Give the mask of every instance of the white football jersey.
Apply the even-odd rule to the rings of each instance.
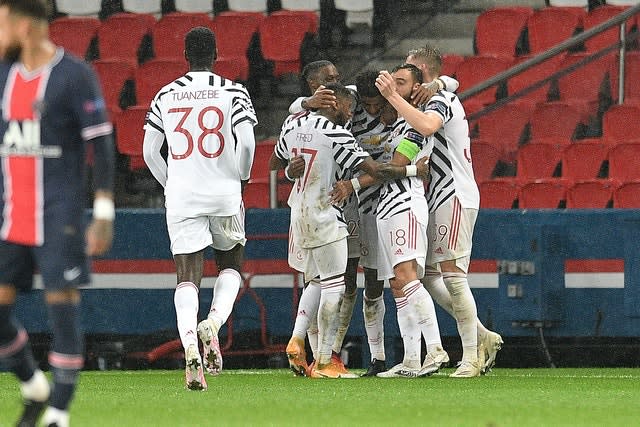
[[[224,216],[234,215],[241,209],[241,180],[236,151],[237,143],[235,127],[246,120],[255,125],[257,118],[249,95],[244,86],[210,72],[199,71],[188,73],[165,86],[157,93],[150,106],[145,126],[164,133],[168,147],[167,170],[167,180],[165,190],[166,209],[168,213],[186,217],[203,215]]]
[[[429,144],[432,148],[430,160],[430,182],[427,197],[430,212],[433,212],[446,201],[455,196],[459,199],[462,208],[479,209],[479,191],[474,178],[470,149],[469,126],[463,106],[455,94],[441,90],[431,98],[424,108],[424,111],[438,114],[443,121],[443,126],[429,138]]]
[[[376,211],[376,215],[378,219],[387,219],[402,212],[410,210],[413,212],[419,222],[426,225],[428,222],[428,209],[425,197],[425,191],[423,180],[417,177],[406,177],[387,181],[382,184],[380,199]],[[395,151],[402,140],[407,140],[417,146],[420,150],[414,159],[411,159],[411,164],[415,164],[417,160],[427,155],[425,138],[411,127],[403,118],[399,118],[394,124],[392,129],[388,135],[388,141],[393,152]]]
[[[314,248],[336,241],[348,235],[347,226],[344,220],[341,208],[330,203],[329,196],[335,182],[350,176],[352,169],[358,166],[369,155],[358,147],[352,134],[344,128],[333,123],[323,116],[315,113],[303,114],[288,117],[285,122],[274,151],[278,158],[286,161],[301,154],[306,162],[304,174],[296,180],[288,200],[291,211],[291,230],[294,244],[304,248]]]

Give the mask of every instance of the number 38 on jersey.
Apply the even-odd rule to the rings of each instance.
[[[169,146],[170,153],[173,159],[178,160],[185,159],[192,155],[196,145],[199,154],[207,158],[215,158],[221,155],[224,149],[225,143],[224,135],[220,131],[224,122],[224,116],[222,111],[218,108],[214,106],[208,106],[198,111],[192,107],[170,108],[168,113],[177,115],[178,122],[173,131],[184,135],[184,142],[175,142]]]

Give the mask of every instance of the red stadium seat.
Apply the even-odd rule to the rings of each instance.
[[[609,178],[623,183],[631,181],[640,180],[640,141],[637,140],[637,142],[621,143],[612,147],[608,152],[609,168]]]
[[[530,132],[532,140],[537,140],[549,137],[558,137],[568,139],[573,138],[575,132],[582,119],[582,114],[576,107],[569,103],[565,102],[548,102],[537,105],[532,114],[530,121]]]
[[[188,67],[185,61],[177,61],[169,60],[155,59],[146,62],[135,70],[135,85],[136,101],[137,105],[143,105],[147,106],[159,90],[165,85],[186,73],[188,71]]]
[[[299,74],[301,70],[301,49],[303,41],[309,30],[309,22],[293,15],[282,15],[271,14],[261,22],[259,32],[262,52],[265,59],[274,62],[274,66],[273,73],[274,77],[279,77],[289,73],[295,74]]]
[[[474,86],[504,71],[512,65],[513,59],[507,59],[494,56],[482,55],[478,55],[465,58],[458,66],[456,74],[457,80],[461,83],[457,93],[462,93]],[[496,87],[492,87],[470,98],[475,99],[484,104],[489,104],[495,102],[496,98]]]
[[[640,208],[640,181],[632,181],[623,184],[615,189],[613,195],[613,208],[632,208],[636,209]]]
[[[613,106],[604,113],[602,120],[603,139],[606,144],[613,145],[626,142],[640,138],[640,105],[623,104]]]
[[[565,182],[559,179],[540,179],[523,184],[518,194],[519,208],[524,209],[558,208],[565,199],[566,190],[565,186]]]
[[[560,162],[562,153],[564,149],[564,145],[557,143],[531,143],[531,142],[521,147],[518,151],[516,176],[519,181],[525,181],[534,179],[549,178],[553,176],[557,166]]]
[[[548,7],[536,11],[527,21],[529,47],[532,54],[543,52],[556,45],[572,37],[583,24],[583,19],[586,14],[585,9],[577,9],[582,11],[582,17],[577,13],[566,8],[554,7]]]
[[[251,174],[251,178],[265,179],[269,179],[270,175],[269,161],[274,150],[275,144],[275,140],[267,140],[256,143],[254,159]]]
[[[590,29],[616,16],[625,11],[629,7],[606,5],[602,5],[588,12],[584,19],[584,30]],[[615,44],[619,41],[619,26],[615,26],[595,36],[590,38],[585,41],[585,47],[588,52],[594,52]],[[631,17],[627,22],[626,31],[629,32],[633,26],[634,21]]]
[[[96,18],[78,18],[80,17],[66,18],[56,18],[49,26],[49,33],[52,41],[56,44],[61,46],[67,51],[82,59],[87,59],[89,48],[93,39],[96,38],[100,25],[100,21]]]
[[[318,31],[319,23],[319,17],[317,13],[313,11],[307,10],[288,10],[282,9],[272,13],[271,15],[280,16],[288,16],[298,20],[305,21],[308,23],[308,32],[315,35]]]
[[[230,80],[237,81],[246,81],[248,78],[248,62],[246,62],[246,58],[238,56],[232,57],[228,57],[218,56],[215,61],[213,68],[213,72]]]
[[[250,179],[248,183],[245,186],[243,193],[243,199],[245,208],[270,208],[270,200],[269,179]]]
[[[440,74],[452,77],[455,77],[456,75],[458,65],[465,59],[464,56],[456,54],[451,53],[447,53],[442,55],[442,65],[441,69]]]
[[[129,80],[133,80],[134,74],[134,68],[129,61],[107,60],[98,60],[93,62],[93,66],[99,79],[106,105],[113,110],[119,111],[122,106],[120,102],[120,97],[125,84]]]
[[[280,77],[286,74],[298,74],[301,69],[301,51],[304,41],[307,36],[309,30],[308,23],[298,17],[287,15],[270,15],[269,18],[264,20],[260,25],[259,34],[261,46],[261,50],[264,58],[274,63],[273,74],[276,77]],[[290,30],[283,34],[281,28],[286,28]]]
[[[481,182],[479,185],[480,199],[480,208],[503,209],[509,209],[513,208],[514,204],[518,197],[519,185],[515,180],[509,179],[493,179],[495,180]]]
[[[608,55],[580,67],[558,79],[558,87],[561,100],[579,102],[584,105],[590,102],[597,104],[598,99],[609,96],[617,99],[617,84],[616,82],[618,75],[615,62],[615,56]],[[565,69],[583,60],[587,59],[588,54],[584,53],[573,53],[565,56],[559,65],[558,71]],[[583,113],[589,111],[583,109]]]
[[[199,26],[209,27],[213,24],[210,18],[207,14],[199,13],[183,13],[175,12],[163,16],[152,28],[153,47],[156,58],[161,58],[180,59],[184,58],[184,36],[193,28]]]
[[[535,84],[547,78],[556,71],[561,58],[551,58],[520,73],[510,78],[507,82],[508,93],[510,96]],[[535,103],[548,101],[548,94],[550,87],[550,83],[546,83],[545,85],[526,94],[516,99],[523,100]],[[523,56],[516,59],[516,64],[523,62],[531,58],[531,56]]]
[[[491,141],[494,145],[502,147],[500,157],[504,162],[511,162],[515,161],[516,154],[521,141],[523,137],[523,133],[531,115],[531,111],[522,104],[518,103],[509,103],[481,117],[477,121],[478,132],[480,139],[487,141]]]
[[[474,175],[476,182],[482,182],[491,179],[497,163],[501,156],[501,147],[497,146],[495,143],[480,139],[473,139],[471,143],[471,152]]]
[[[148,108],[141,106],[133,106],[119,113],[115,122],[116,145],[119,153],[128,156],[130,159],[129,169],[134,170],[147,168],[143,158],[142,148],[144,136],[144,129],[145,119]]]
[[[123,13],[118,13],[108,17],[101,25],[98,31],[98,46],[100,55],[100,59],[122,59],[130,61],[137,65],[139,57],[138,53],[145,36],[149,36],[156,21],[152,15],[145,14]]]
[[[616,187],[615,183],[607,180],[588,180],[584,181],[579,181],[574,183],[567,188],[566,199],[566,208],[576,208],[597,209],[609,207],[612,198],[613,192]]]
[[[569,145],[565,148],[562,154],[562,177],[571,180],[584,180],[597,178],[601,169],[603,163],[607,157],[608,147],[598,139],[593,139],[589,140],[580,140]]]
[[[479,15],[476,21],[475,36],[475,43],[478,55],[495,55],[509,57],[515,57],[517,53],[516,50],[517,45],[526,27],[527,20],[533,13],[533,9],[529,7],[523,7],[516,6],[512,7],[499,7],[486,10]]]
[[[640,74],[640,52],[635,52],[631,51],[626,53],[625,60],[625,77],[624,88],[625,102],[634,103],[640,103],[640,86],[637,81]]]
[[[257,34],[260,22],[265,17],[259,18],[255,14],[245,13],[232,13],[226,12],[215,17],[211,25],[212,29],[216,35],[216,43],[219,56],[235,62],[235,66],[239,71],[239,79],[243,81],[248,81],[249,69],[248,49],[255,34]]]

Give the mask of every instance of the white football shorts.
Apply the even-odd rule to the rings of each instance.
[[[413,212],[409,210],[385,219],[377,219],[378,231],[378,280],[395,278],[394,267],[403,262],[413,260],[417,260],[417,277],[420,279],[424,276],[426,255],[427,248],[426,243],[426,225],[419,222]]]
[[[346,237],[334,242],[314,248],[302,248],[295,245],[290,235],[288,259],[289,265],[294,269],[304,274],[304,281],[305,283],[317,277],[322,280],[344,274],[347,266],[347,239]]]
[[[434,266],[443,261],[455,260],[458,267],[467,273],[468,271],[472,247],[472,240],[474,227],[478,213],[478,209],[462,208],[457,197],[454,197],[430,214],[427,232],[429,241],[427,264]]]
[[[246,241],[244,223],[244,208],[235,215],[222,217],[216,216],[203,216],[188,218],[167,214],[167,224],[171,247],[172,255],[196,253],[210,245],[217,250],[229,250],[238,244],[245,245]]]

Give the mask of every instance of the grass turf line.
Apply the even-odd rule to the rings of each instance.
[[[640,369],[568,369],[555,369],[496,369],[485,377],[470,379],[453,379],[446,376],[454,370],[448,369],[429,378],[411,379],[386,379],[372,378],[333,380],[294,377],[288,370],[227,370],[217,377],[207,377],[209,390],[205,392],[191,392],[183,389],[184,371],[86,371],[82,373],[79,387],[71,412],[72,426],[189,426],[201,425],[263,426],[326,425],[483,426],[635,426],[640,416]],[[0,376],[0,427],[13,425],[21,409],[17,382],[12,375],[3,372]]]

